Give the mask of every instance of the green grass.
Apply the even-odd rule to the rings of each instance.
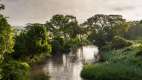
[[[107,51],[109,52],[104,52],[104,53],[103,57],[104,55],[105,62],[101,63],[93,64],[89,65],[85,65],[81,73],[81,77],[85,78],[83,79],[92,80],[141,80],[142,78],[142,73],[141,75],[142,71],[142,49],[141,44],[136,43],[132,45],[132,46],[117,50]]]
[[[91,80],[141,80],[142,78],[142,73],[141,75],[142,69],[139,67],[134,66],[121,63],[107,64],[106,63],[104,64],[88,65],[85,66],[81,74],[81,75],[84,79]]]

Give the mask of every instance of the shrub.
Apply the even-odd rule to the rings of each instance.
[[[118,49],[130,46],[131,44],[132,46],[132,42],[121,37],[117,36],[115,36],[112,41],[112,45],[111,43],[113,49]]]
[[[100,63],[89,65],[84,66],[84,67],[81,73],[81,77],[85,78],[83,79],[92,80],[141,80],[142,76],[142,63],[141,59],[142,61],[141,55],[137,55],[142,52],[141,51],[140,44],[138,47],[135,43],[135,45],[132,45],[132,46],[117,50],[113,50],[105,53],[104,54],[103,56],[106,61],[102,63]]]
[[[0,65],[1,69],[0,73],[1,75],[1,79],[0,80],[29,80],[29,76],[30,66],[26,63],[15,61],[12,60],[6,63],[2,63],[4,64]]]

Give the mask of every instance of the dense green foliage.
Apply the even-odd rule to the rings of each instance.
[[[0,74],[2,74],[2,78],[0,80],[29,80],[30,75],[29,77],[30,66],[26,63],[16,61],[12,60],[9,60],[8,62],[1,65],[0,66],[1,68],[2,66],[2,71],[0,71]]]
[[[12,55],[16,58],[22,58],[26,57],[33,58],[35,54],[36,55],[40,54],[42,53],[47,55],[45,56],[49,56],[51,51],[51,46],[48,41],[49,41],[48,38],[48,33],[46,29],[43,24],[29,24],[28,26],[27,24],[25,31],[21,33],[21,34],[16,37],[16,41],[14,49],[15,49],[14,55]]]
[[[142,72],[142,69],[139,67],[134,66],[120,63],[116,63],[114,64],[103,64],[89,65],[85,66],[85,67],[82,72],[81,76],[85,79],[90,80],[141,80],[142,76],[140,73]]]
[[[15,41],[14,39],[14,35],[13,30],[6,20],[6,18],[1,15],[0,22],[0,57],[2,66],[0,66],[0,78],[3,80],[7,80],[11,79],[18,80],[28,80],[29,78],[29,72],[30,68],[22,65],[24,63],[22,62],[20,61],[25,61],[26,63],[28,65],[27,63],[31,64],[39,63],[44,60],[51,55],[53,55],[57,53],[67,53],[71,50],[78,47],[85,45],[92,44],[92,43],[98,46],[99,46],[100,50],[106,51],[104,55],[104,60],[106,61],[102,63],[98,63],[94,65],[89,65],[85,66],[82,72],[81,76],[86,79],[93,80],[95,79],[100,80],[120,80],[118,79],[126,80],[141,79],[141,75],[139,74],[141,71],[141,65],[140,58],[136,56],[138,55],[142,55],[140,53],[141,48],[137,47],[136,48],[132,47],[132,46],[139,43],[136,42],[134,42],[126,39],[135,39],[135,40],[139,39],[139,41],[137,42],[141,43],[141,35],[140,37],[141,28],[135,25],[141,24],[141,22],[128,22],[119,15],[96,15],[90,18],[85,22],[82,24],[78,24],[78,22],[74,16],[68,15],[55,15],[48,21],[44,24],[37,23],[31,24],[29,24],[23,29],[21,31],[15,32]],[[38,79],[44,79],[43,80],[48,78],[48,76],[41,75],[37,76],[38,77],[34,79]],[[139,34],[137,38],[135,32]],[[17,74],[20,70],[22,74]],[[5,74],[8,72],[9,70],[9,74]],[[10,61],[7,60],[10,59]],[[135,54],[138,53],[140,54]]]
[[[15,29],[8,23],[7,18],[0,14],[0,80],[30,80],[30,75],[29,75],[31,64],[39,63],[44,60],[51,55],[59,53],[67,53],[71,50],[85,45],[92,44],[97,45],[103,53],[104,62],[94,64],[90,65],[85,65],[82,71],[81,75],[84,79],[91,80],[141,80],[142,76],[142,64],[141,60],[142,56],[142,21],[136,21],[128,22],[120,15],[110,15],[98,14],[93,16],[89,18],[83,24],[79,24],[75,16],[58,14],[53,16],[51,19],[44,24],[36,23],[26,25],[23,30]],[[46,80],[50,77],[44,74],[40,74],[42,75],[37,75],[31,78],[31,80]],[[0,4],[0,11],[6,7],[2,4]],[[14,30],[16,31],[14,35]]]
[[[13,49],[15,41],[14,38],[14,30],[11,26],[7,21],[6,17],[4,17],[1,13],[0,15],[0,80],[29,80],[29,74],[30,66],[26,63],[16,61],[10,58],[12,52],[14,52],[14,47]],[[4,9],[5,8],[3,4],[0,4],[0,10]]]
[[[80,47],[78,46],[84,45],[89,43],[87,39],[86,38],[88,37],[84,37],[84,28],[83,28],[79,25],[77,20],[76,17],[69,15],[63,15],[57,14],[59,15],[55,15],[48,21],[47,22],[45,25],[47,28],[48,31],[49,29],[49,34],[51,38],[51,41],[53,53],[57,53],[60,52],[67,53],[72,49],[70,48]]]
[[[130,24],[130,28],[128,30],[125,34],[125,36],[127,39],[136,40],[141,40],[142,38],[142,22],[138,21],[136,22],[128,23]]]
[[[141,45],[142,45],[141,41],[142,37],[141,35],[142,29],[141,21],[136,21],[128,22],[122,21],[122,25],[120,22],[118,27],[115,23],[113,28],[111,27],[109,27],[106,32],[105,29],[106,26],[105,21],[104,20],[101,24],[104,24],[104,25],[101,26],[105,26],[102,30],[101,28],[100,32],[98,29],[97,32],[93,31],[94,32],[89,35],[89,40],[90,40],[96,44],[100,47],[103,53],[104,62],[96,63],[97,64],[88,65],[84,66],[83,71],[82,69],[81,75],[84,79],[91,80],[141,80],[142,76],[141,74],[142,72],[142,64],[141,60],[142,54],[141,55],[142,51]],[[96,21],[100,16],[100,14],[98,18],[97,16],[99,15],[92,17],[89,19],[88,20],[91,24],[89,25],[93,26],[98,27],[96,25],[97,21]],[[119,20],[113,20],[116,22]],[[100,23],[99,23],[99,27],[100,25]],[[107,32],[109,30],[111,31]],[[116,19],[118,19],[117,17]],[[116,30],[115,28],[116,26]],[[102,17],[102,14],[101,16]]]
[[[90,33],[88,37],[89,40],[93,42],[93,43],[101,48],[101,47],[105,45],[113,39],[113,37],[117,35],[118,36],[124,36],[124,34],[127,30],[128,29],[128,25],[125,19],[123,19],[121,15],[107,15],[99,14],[97,15],[96,15],[92,17],[89,18],[84,24],[85,27],[86,25],[88,29],[88,33],[89,31]]]
[[[2,62],[2,60],[3,56],[14,51],[13,49],[14,43],[14,35],[13,31],[11,27],[8,23],[6,19],[3,15],[0,15],[0,62]]]
[[[141,80],[142,76],[141,74],[142,70],[141,53],[141,48],[142,50],[141,46],[142,44],[136,44],[135,42],[135,44],[129,47],[123,48],[124,49],[115,50],[104,53],[104,57],[105,61],[106,62],[100,63],[89,65],[84,66],[84,68],[81,74],[82,77],[88,80]]]
[[[14,51],[13,46],[14,48],[14,35],[13,31],[11,27],[8,23],[6,18],[2,15],[0,13],[0,80],[7,80],[9,79],[5,77],[8,77],[6,73],[11,72],[3,67],[7,64],[5,61],[6,59],[7,61],[7,55],[8,55]],[[13,66],[8,66],[11,67]],[[6,70],[8,71],[5,71]]]
[[[133,42],[129,40],[127,40],[121,37],[117,36],[115,36],[112,40],[111,48],[114,49],[118,49],[127,47],[133,44]]]

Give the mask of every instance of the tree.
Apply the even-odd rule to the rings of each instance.
[[[0,58],[2,58],[2,55],[3,56],[8,53],[12,53],[14,50],[13,51],[14,43],[14,35],[13,31],[11,27],[8,23],[6,19],[6,18],[1,15],[0,16],[0,56],[1,56]]]
[[[4,74],[4,72],[2,71],[6,70],[3,66],[6,64],[8,59],[7,60],[8,55],[14,51],[13,49],[14,45],[14,35],[12,27],[11,28],[10,24],[8,24],[6,17],[4,17],[1,13],[0,16],[0,80],[7,80],[3,78],[6,78],[4,77],[8,75]],[[2,4],[0,4],[0,10],[4,9],[4,5]],[[9,72],[8,70],[7,74]],[[9,67],[11,67],[10,65]]]
[[[106,43],[111,41],[113,37],[117,35],[122,36],[124,36],[124,33],[128,30],[128,26],[126,20],[121,17],[123,16],[119,15],[108,15],[98,14],[94,16],[89,18],[85,23],[83,23],[86,27],[89,33],[89,38],[92,42],[94,41],[96,45],[101,46],[106,44]]]
[[[28,64],[27,63],[23,63],[18,61],[16,61],[12,59],[11,58],[11,54],[9,54],[14,52],[14,49],[13,49],[15,41],[14,36],[14,31],[13,29],[7,21],[6,17],[4,17],[1,13],[0,15],[0,80],[29,80],[29,74],[30,68]],[[0,10],[4,9],[4,5],[2,4],[0,4]]]
[[[48,33],[45,26],[43,25],[45,24],[40,24],[36,23],[34,24],[28,24],[25,28],[25,32],[22,32],[16,39],[16,43],[14,49],[15,49],[15,53],[14,56],[17,57],[22,57],[26,56],[28,57],[32,57],[37,54],[45,53],[47,54],[48,52],[48,55],[51,51],[51,47],[48,41],[49,41],[48,38]]]
[[[134,22],[129,22],[130,27],[126,33],[125,34],[125,38],[133,40],[141,40],[142,38],[142,33],[141,35],[142,31],[142,21],[136,21],[138,22],[132,21]]]
[[[53,35],[60,36],[62,36],[67,39],[71,37],[74,37],[78,35],[79,33],[79,29],[80,31],[78,23],[76,19],[77,18],[71,15],[64,15],[66,16],[62,15],[56,14],[58,15],[55,15],[51,18],[53,19],[49,19],[51,20],[44,25],[46,25],[48,30],[50,30],[51,33],[53,33]]]
[[[54,15],[50,20],[49,22],[48,20],[46,24],[45,24],[47,28],[48,29],[50,34],[52,37],[52,45],[53,51],[57,51],[57,52],[61,51],[65,51],[66,52],[70,51],[69,49],[74,47],[75,46],[81,45],[83,43],[80,41],[86,41],[81,38],[84,38],[80,35],[84,35],[85,31],[85,28],[84,28],[79,25],[77,20],[76,17],[75,17],[71,15],[66,15],[56,14],[58,15]]]

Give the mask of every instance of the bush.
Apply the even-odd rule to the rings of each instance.
[[[112,45],[111,43],[113,49],[118,49],[130,46],[131,44],[132,46],[132,42],[121,37],[117,36],[115,36],[112,41]]]
[[[6,63],[2,63],[4,64],[0,65],[1,69],[0,67],[1,70],[0,72],[1,76],[1,79],[0,80],[29,80],[29,76],[30,66],[26,63],[15,61],[12,60]]]
[[[100,63],[89,65],[84,66],[84,67],[81,73],[81,77],[85,78],[83,79],[92,80],[141,80],[142,76],[142,63],[141,59],[142,61],[141,55],[138,55],[141,51],[140,45],[134,44],[136,45],[132,45],[132,46],[117,50],[113,50],[105,53],[105,51],[103,56],[105,60],[105,62],[101,63]]]

